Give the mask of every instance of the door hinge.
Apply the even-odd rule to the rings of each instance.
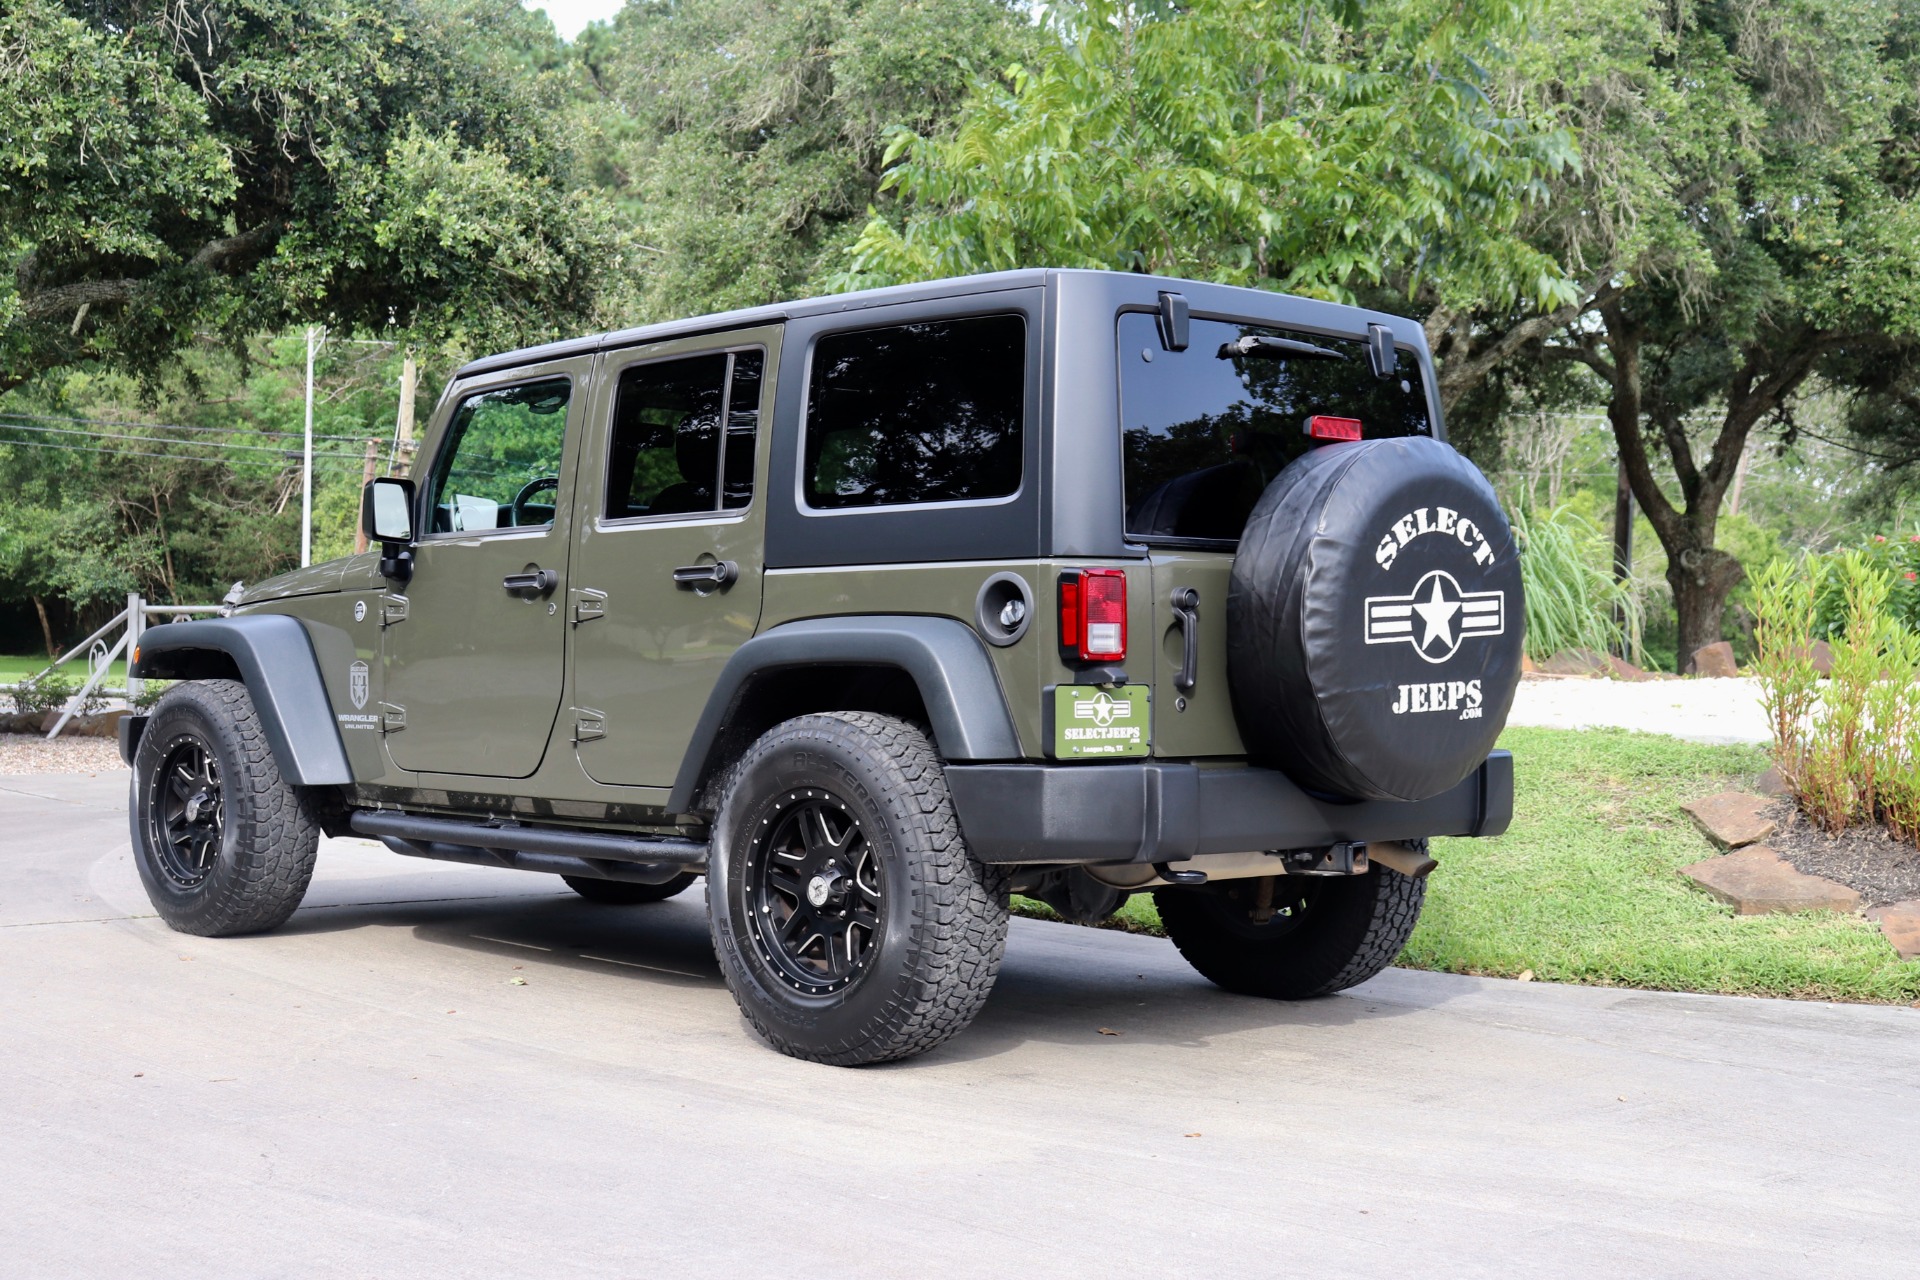
[[[569,594],[572,598],[571,623],[576,626],[605,616],[605,605],[608,597],[605,591],[588,588],[571,589]]]
[[[576,747],[583,742],[599,739],[605,736],[605,715],[600,711],[584,708],[574,708],[575,719],[573,743]]]
[[[403,731],[406,726],[406,714],[403,707],[383,702],[379,704],[381,717],[381,732],[388,733]]]
[[[406,620],[408,614],[408,600],[406,596],[388,594],[380,598],[382,628]]]

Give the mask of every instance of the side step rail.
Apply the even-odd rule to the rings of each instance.
[[[350,826],[357,833],[378,838],[396,853],[438,860],[646,884],[662,884],[685,871],[704,869],[710,847],[703,842],[665,838],[653,839],[604,833],[516,826],[497,826],[460,820],[382,811],[358,811],[351,815]]]

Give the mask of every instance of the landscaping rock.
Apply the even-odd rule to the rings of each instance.
[[[1833,650],[1826,640],[1815,640],[1811,647],[1811,655],[1812,663],[1818,675],[1825,677],[1831,676],[1834,660]]]
[[[1633,664],[1615,655],[1607,655],[1606,660],[1610,674],[1616,679],[1633,682],[1647,681],[1653,678],[1650,674]]]
[[[1791,790],[1776,764],[1769,767],[1756,782],[1755,789],[1762,795],[1770,797],[1782,797],[1791,794]]]
[[[1557,652],[1540,664],[1540,671],[1549,674],[1569,676],[1574,675],[1582,676],[1603,674],[1610,670],[1607,656],[1589,649],[1573,649]]]
[[[1696,882],[1711,895],[1734,906],[1738,915],[1751,915],[1825,910],[1850,913],[1859,907],[1860,893],[1848,887],[1797,871],[1765,846],[1755,846],[1686,866],[1679,873]]]
[[[1729,790],[1681,806],[1711,840],[1723,849],[1735,849],[1760,842],[1774,833],[1777,824],[1763,814],[1771,802],[1765,798]]]
[[[1920,900],[1911,900],[1869,910],[1866,915],[1880,924],[1883,934],[1903,960],[1920,958]]]
[[[1697,648],[1687,666],[1687,674],[1715,678],[1726,678],[1737,677],[1739,673],[1730,642],[1722,641]]]
[[[117,739],[119,721],[132,713],[126,709],[117,709],[93,714],[76,715],[67,725],[61,734]]]

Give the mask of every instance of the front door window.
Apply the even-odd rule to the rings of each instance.
[[[552,525],[571,383],[562,377],[482,392],[466,398],[457,410],[431,484],[431,529],[436,532],[469,532]]]

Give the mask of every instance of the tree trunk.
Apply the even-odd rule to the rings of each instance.
[[[1670,550],[1667,578],[1673,592],[1678,623],[1677,669],[1683,673],[1698,648],[1721,641],[1724,612],[1729,593],[1745,578],[1744,570],[1736,558],[1720,549],[1691,547],[1675,555]]]
[[[53,635],[47,611],[43,599],[38,595],[31,595],[30,598],[36,610],[43,634],[43,639],[50,662],[60,656]]]

